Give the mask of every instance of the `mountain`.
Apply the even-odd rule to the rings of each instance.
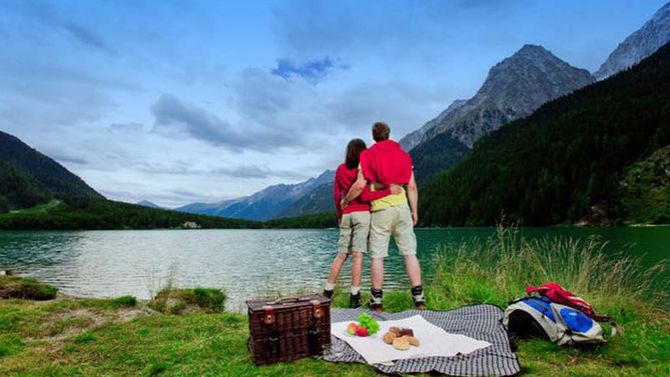
[[[333,181],[332,181],[316,187],[301,197],[285,210],[276,217],[277,218],[295,217],[310,214],[336,211],[333,199]]]
[[[404,150],[409,151],[421,142],[427,132],[442,123],[447,116],[449,114],[466,103],[468,100],[455,100],[442,112],[436,117],[426,123],[419,129],[408,134],[402,138],[399,142]]]
[[[420,211],[424,225],[494,225],[502,216],[511,221],[522,221],[523,225],[544,225],[581,222],[584,218],[593,218],[595,212],[606,223],[632,220],[621,195],[620,184],[628,167],[647,158],[670,142],[670,43],[636,66],[544,105],[528,117],[514,121],[478,141],[458,165],[450,170],[441,172],[430,181],[421,194]],[[656,221],[648,217],[643,219],[638,216],[634,221]],[[657,168],[643,168],[644,176]],[[649,191],[651,187],[643,187],[642,193]]]
[[[102,198],[103,196],[90,187],[80,178],[52,159],[30,147],[17,138],[9,134],[0,131],[0,160],[18,169],[31,176],[58,197],[87,197]]]
[[[227,217],[252,220],[266,220],[279,217],[299,200],[316,188],[326,184],[332,183],[334,179],[334,171],[328,170],[317,177],[300,183],[291,185],[283,184],[270,186],[252,195],[237,199],[223,201],[215,203],[196,203],[177,208],[174,210],[185,212]]]
[[[451,166],[457,162],[463,154],[464,150],[472,147],[476,140],[513,120],[527,116],[543,104],[589,84],[595,81],[587,70],[576,68],[563,61],[541,46],[533,45],[525,45],[511,56],[505,59],[491,68],[485,81],[476,94],[467,101],[455,101],[445,111],[418,130],[400,141],[407,146],[415,144],[410,153],[414,159],[417,177],[427,178],[436,172]],[[416,143],[418,135],[422,135],[420,141]]]
[[[425,142],[444,132],[470,148],[478,138],[495,130],[511,120],[526,116],[543,104],[560,96],[564,95],[593,82],[593,78],[587,70],[576,68],[563,61],[541,46],[533,45],[525,45],[510,57],[505,59],[491,68],[485,81],[474,97],[456,107],[446,115],[436,125],[425,132],[421,142]]]
[[[652,18],[644,24],[641,28],[630,35],[611,53],[607,59],[593,75],[599,80],[606,78],[637,63],[644,58],[649,56],[662,46],[670,41],[670,2],[659,9]]]
[[[136,205],[138,205],[151,208],[163,208],[150,201],[146,200],[142,200],[136,203]]]

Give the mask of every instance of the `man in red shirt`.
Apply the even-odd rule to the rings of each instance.
[[[368,184],[380,184],[384,187],[402,186],[403,190],[398,194],[390,194],[371,202],[371,222],[368,249],[372,260],[371,264],[372,296],[369,307],[376,311],[382,311],[382,305],[384,270],[384,259],[387,255],[391,235],[404,259],[411,286],[411,293],[417,309],[425,309],[425,300],[421,283],[421,271],[419,262],[416,256],[416,237],[413,229],[418,220],[418,190],[414,177],[411,157],[402,149],[398,143],[390,139],[390,128],[384,122],[376,122],[372,128],[372,135],[376,143],[360,155],[360,167],[357,179],[344,200],[345,204],[358,196]]]
[[[362,139],[352,139],[347,146],[345,162],[337,167],[333,189],[335,205],[338,211],[338,220],[340,231],[340,235],[338,243],[338,253],[331,267],[323,292],[326,297],[332,297],[336,281],[343,264],[350,254],[353,258],[352,269],[352,280],[350,300],[350,308],[356,308],[360,306],[361,271],[362,271],[363,253],[367,253],[368,240],[370,228],[370,202],[384,197],[388,195],[402,192],[400,187],[380,189],[373,192],[366,186],[358,196],[344,208],[341,205],[343,193],[348,193],[357,178],[360,164],[360,155],[367,147]]]

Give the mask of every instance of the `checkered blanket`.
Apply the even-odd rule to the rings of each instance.
[[[411,310],[399,313],[382,313],[378,314],[362,309],[331,309],[331,322],[355,321],[360,313],[366,312],[379,320],[394,320],[406,318],[419,314],[429,322],[443,329],[449,333],[460,334],[488,342],[493,345],[469,354],[450,357],[430,357],[414,359],[400,360],[388,365],[384,364],[374,364],[375,369],[383,373],[421,373],[436,372],[454,376],[511,376],[520,373],[520,366],[516,355],[512,352],[506,332],[500,321],[504,312],[497,306],[483,304],[463,307],[448,311],[421,311]],[[350,362],[365,363],[364,359],[345,342],[332,335],[332,346],[330,352],[320,358],[333,362]]]

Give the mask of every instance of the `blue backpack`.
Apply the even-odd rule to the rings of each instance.
[[[538,297],[524,297],[511,302],[504,313],[503,324],[511,336],[534,336],[544,338],[559,345],[592,344],[604,343],[603,330],[599,323],[580,311],[567,306],[555,303],[543,296]]]

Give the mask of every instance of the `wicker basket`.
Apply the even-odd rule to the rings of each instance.
[[[248,345],[256,365],[262,365],[285,361],[289,361],[312,355],[320,355],[330,348],[331,339],[330,328],[330,300],[320,295],[309,295],[311,296],[283,298],[272,300],[251,300],[246,302],[248,308],[250,337]]]

